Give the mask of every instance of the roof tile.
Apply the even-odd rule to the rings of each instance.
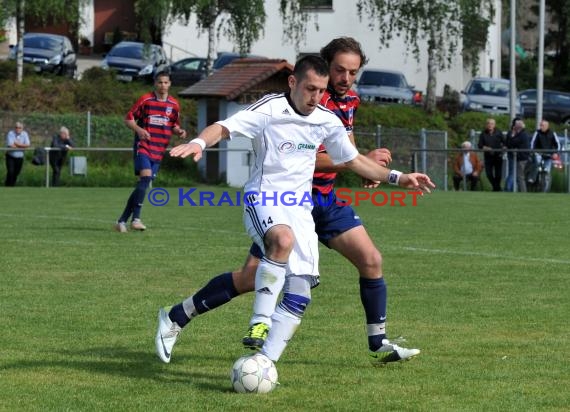
[[[228,101],[234,100],[264,81],[269,79],[276,74],[282,72],[287,75],[291,74],[294,67],[285,60],[276,59],[254,58],[245,58],[236,60],[197,83],[179,92],[179,96],[192,98],[201,97],[217,97],[224,98]]]

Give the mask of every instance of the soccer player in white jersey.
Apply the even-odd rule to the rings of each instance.
[[[311,212],[311,183],[317,150],[321,142],[325,145],[330,156],[335,163],[345,163],[348,168],[371,180],[397,184],[403,187],[429,192],[434,186],[428,176],[418,173],[404,174],[394,170],[390,170],[359,154],[350,141],[342,122],[331,112],[318,104],[326,89],[329,75],[327,63],[315,56],[307,56],[298,61],[289,79],[290,93],[268,95],[246,109],[223,121],[218,122],[208,127],[195,139],[172,150],[170,155],[184,157],[193,156],[196,161],[200,159],[204,149],[217,143],[223,138],[241,135],[252,139],[256,155],[254,172],[244,187],[246,192],[252,192],[245,207],[244,220],[248,232],[254,241],[262,248],[264,255],[257,269],[255,285],[256,295],[249,329],[263,324],[270,328],[273,322],[285,317],[292,328],[296,328],[300,322],[304,308],[302,304],[295,307],[296,313],[288,313],[275,307],[281,289],[310,301],[310,289],[318,277],[318,246]],[[282,196],[285,192],[292,193],[297,202],[294,206],[283,204]]]

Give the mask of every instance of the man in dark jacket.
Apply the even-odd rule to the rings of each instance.
[[[484,150],[484,162],[486,174],[493,188],[493,191],[501,191],[502,164],[503,165],[501,150],[504,148],[504,138],[502,132],[496,128],[496,123],[494,119],[489,118],[486,123],[486,127],[479,137],[478,148]]]
[[[543,166],[543,170],[546,171],[545,177],[544,192],[548,192],[550,190],[551,180],[552,155],[559,151],[561,147],[558,137],[555,132],[551,131],[549,128],[549,122],[545,120],[540,121],[539,129],[534,134],[531,141],[531,149],[540,151],[535,154],[536,162],[538,165],[542,161],[544,162]]]
[[[52,137],[51,147],[58,150],[50,151],[49,158],[49,162],[52,168],[52,186],[59,186],[61,170],[67,157],[68,150],[71,150],[74,145],[73,141],[71,139],[69,129],[63,126],[62,126],[57,134]]]
[[[517,191],[522,192],[526,192],[527,190],[526,186],[525,171],[529,156],[530,142],[530,137],[526,131],[524,122],[519,118],[515,118],[513,121],[511,130],[507,136],[506,145],[507,149],[520,150],[515,153],[510,151],[508,154],[509,170],[505,190],[508,191],[513,191],[514,175],[516,169],[516,175]]]

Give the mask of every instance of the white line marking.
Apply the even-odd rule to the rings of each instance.
[[[453,250],[441,249],[434,249],[410,247],[402,247],[402,249],[415,252],[429,253],[448,254],[453,255],[476,256],[501,259],[505,260],[506,259],[510,260],[523,261],[546,263],[565,264],[570,264],[570,260],[561,259],[543,258],[539,258],[520,256],[511,256],[502,254],[486,253],[466,251]]]

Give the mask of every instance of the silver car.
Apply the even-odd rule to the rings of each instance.
[[[403,73],[390,70],[364,69],[357,83],[356,91],[363,102],[412,104],[417,103],[417,94],[421,103],[421,94],[414,92],[413,87],[409,85]]]
[[[462,91],[463,97],[462,105],[463,111],[472,111],[485,112],[493,114],[510,114],[510,80],[478,77],[471,80],[468,84],[464,91]],[[520,114],[520,105],[517,101],[516,113]]]

